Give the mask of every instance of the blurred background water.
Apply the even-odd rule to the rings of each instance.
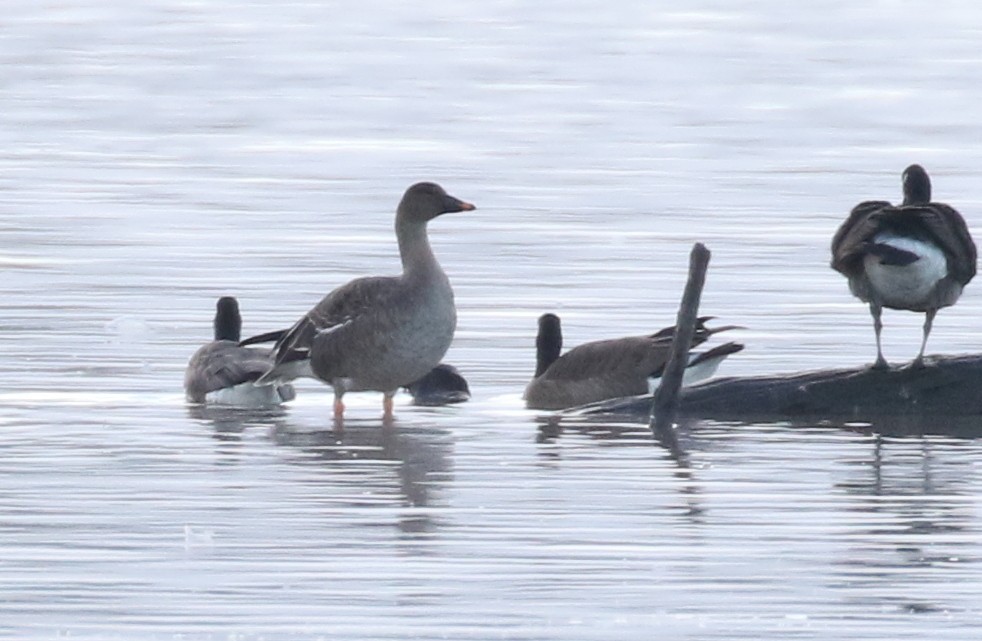
[[[4,2],[0,29],[0,639],[159,639],[977,639],[982,629],[979,441],[937,436],[895,438],[819,425],[686,423],[680,429],[684,460],[655,445],[645,425],[582,419],[553,420],[522,408],[520,393],[532,372],[535,320],[544,310],[562,314],[568,343],[654,331],[673,322],[693,241],[714,250],[702,311],[748,328],[737,336],[748,348],[723,365],[721,374],[746,375],[871,362],[874,352],[870,315],[827,264],[830,235],[854,203],[866,199],[898,199],[902,168],[919,161],[934,177],[935,197],[960,209],[977,232],[981,208],[982,9],[965,2],[594,2],[158,2]],[[474,401],[447,409],[398,408],[396,428],[381,429],[379,395],[351,395],[345,434],[329,432],[330,394],[314,381],[301,384],[297,401],[281,411],[249,414],[187,407],[180,386],[186,359],[209,336],[216,297],[239,296],[248,334],[287,326],[333,287],[357,276],[398,271],[391,217],[404,188],[421,179],[437,181],[479,210],[434,221],[430,238],[456,289],[460,322],[448,359],[470,379]],[[957,306],[938,314],[929,353],[977,352],[982,295],[973,283]],[[888,360],[902,364],[917,352],[922,316],[888,311],[883,343]]]

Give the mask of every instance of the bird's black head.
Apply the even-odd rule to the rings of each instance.
[[[928,174],[924,168],[917,164],[912,164],[904,170],[902,177],[904,198],[903,205],[919,205],[931,202],[931,183]]]
[[[418,222],[426,222],[443,214],[474,210],[475,206],[449,195],[440,185],[429,182],[421,182],[411,186],[405,193],[398,207],[399,217]]]
[[[537,358],[535,376],[540,376],[559,358],[562,347],[562,334],[560,317],[551,313],[541,315],[538,321],[538,332],[536,340]]]
[[[214,321],[214,336],[215,340],[227,340],[237,342],[240,340],[241,328],[241,318],[237,301],[234,297],[227,296],[219,298],[217,305],[216,315]]]

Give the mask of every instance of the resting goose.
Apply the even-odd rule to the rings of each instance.
[[[439,364],[428,373],[418,380],[406,385],[405,389],[413,396],[413,405],[424,406],[439,406],[464,402],[470,399],[470,393],[467,381],[454,366],[447,364]]]
[[[268,370],[272,363],[269,350],[242,347],[238,345],[241,329],[241,318],[237,301],[234,297],[223,297],[218,300],[214,326],[214,341],[199,348],[190,360],[185,373],[184,386],[188,400],[195,403],[211,403],[251,407],[271,406],[293,399],[295,395],[292,385],[287,384],[257,386],[253,383]]]
[[[915,164],[906,168],[902,176],[904,200],[896,207],[885,201],[866,201],[857,205],[836,232],[832,241],[832,267],[847,277],[851,293],[871,306],[878,357],[872,367],[880,369],[889,367],[881,348],[882,308],[925,312],[922,343],[911,367],[923,367],[925,349],[935,315],[940,308],[953,305],[959,298],[963,288],[976,274],[976,248],[963,217],[953,208],[945,204],[931,202],[931,183],[927,173],[920,165]]]
[[[540,317],[536,344],[537,354],[535,375],[525,391],[526,406],[531,409],[560,410],[610,399],[652,393],[660,381],[660,377],[669,357],[675,327],[668,327],[652,335],[629,337],[585,343],[560,356],[562,345],[561,321],[557,315],[547,313]],[[743,345],[731,342],[699,354],[691,354],[682,384],[689,384],[712,376],[724,358],[743,349]],[[704,326],[710,317],[698,318],[692,347],[700,345],[716,333],[737,327],[731,326],[710,329]]]
[[[427,235],[427,223],[441,214],[474,210],[474,206],[449,195],[437,184],[425,182],[410,186],[396,209],[395,229],[403,270],[400,276],[358,278],[334,290],[278,339],[274,347],[274,365],[258,382],[269,383],[311,375],[331,386],[335,392],[334,415],[341,420],[344,411],[343,396],[347,391],[382,391],[384,416],[392,417],[392,398],[399,388],[421,378],[439,363],[449,347],[457,325],[453,293],[449,280],[434,256]]]

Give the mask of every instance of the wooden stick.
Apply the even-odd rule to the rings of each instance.
[[[676,327],[669,360],[663,372],[660,385],[654,395],[649,426],[657,433],[663,434],[670,431],[677,415],[679,406],[679,395],[698,316],[698,308],[711,254],[709,250],[701,243],[696,243],[690,254],[688,278],[678,312]]]

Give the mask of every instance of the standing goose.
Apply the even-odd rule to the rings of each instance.
[[[649,394],[656,388],[669,357],[675,327],[668,327],[652,335],[629,337],[585,343],[560,356],[562,345],[561,323],[558,316],[548,313],[540,316],[536,346],[537,352],[535,376],[525,390],[526,406],[531,409],[558,410],[621,397]],[[683,382],[689,384],[712,376],[724,358],[743,349],[743,345],[731,341],[700,354],[691,354]],[[731,326],[709,329],[704,324],[710,317],[698,318],[692,346],[699,346],[713,334],[737,327]]]
[[[911,367],[922,367],[927,341],[937,309],[952,305],[958,300],[963,288],[976,274],[976,248],[963,218],[955,209],[945,204],[931,202],[931,183],[927,172],[919,165],[913,164],[902,173],[904,200],[896,207],[885,201],[866,201],[857,205],[836,232],[832,241],[832,267],[847,277],[852,294],[869,304],[874,323],[877,351],[876,370],[889,367],[881,348],[882,308],[925,312],[922,343]]]
[[[412,404],[418,406],[428,406],[433,407],[460,403],[468,401],[471,397],[468,382],[455,366],[441,362],[421,378],[406,385],[402,386],[413,398]],[[276,342],[290,330],[278,330],[248,338],[239,342],[239,346]]]
[[[433,407],[460,403],[468,401],[471,396],[468,382],[454,365],[440,363],[421,378],[402,387],[412,396],[413,405]],[[240,346],[274,342],[281,339],[289,330],[277,330],[270,332],[253,336],[239,342]]]
[[[397,209],[395,228],[403,270],[400,276],[358,278],[332,291],[278,339],[274,347],[274,365],[258,382],[265,383],[312,375],[335,389],[334,416],[341,420],[344,410],[343,397],[346,392],[371,390],[383,392],[384,417],[392,417],[392,398],[399,388],[421,378],[438,364],[449,347],[457,325],[453,293],[449,280],[434,256],[427,235],[427,223],[441,214],[474,210],[474,205],[450,196],[438,184],[423,182],[411,186],[405,193]]]
[[[247,348],[238,345],[241,329],[241,318],[237,301],[234,297],[223,297],[218,300],[214,326],[214,341],[199,348],[190,360],[185,373],[184,386],[188,400],[195,403],[209,402],[218,404],[255,407],[275,405],[293,399],[295,395],[292,385],[286,384],[257,386],[253,383],[268,370],[272,363],[269,350]]]

